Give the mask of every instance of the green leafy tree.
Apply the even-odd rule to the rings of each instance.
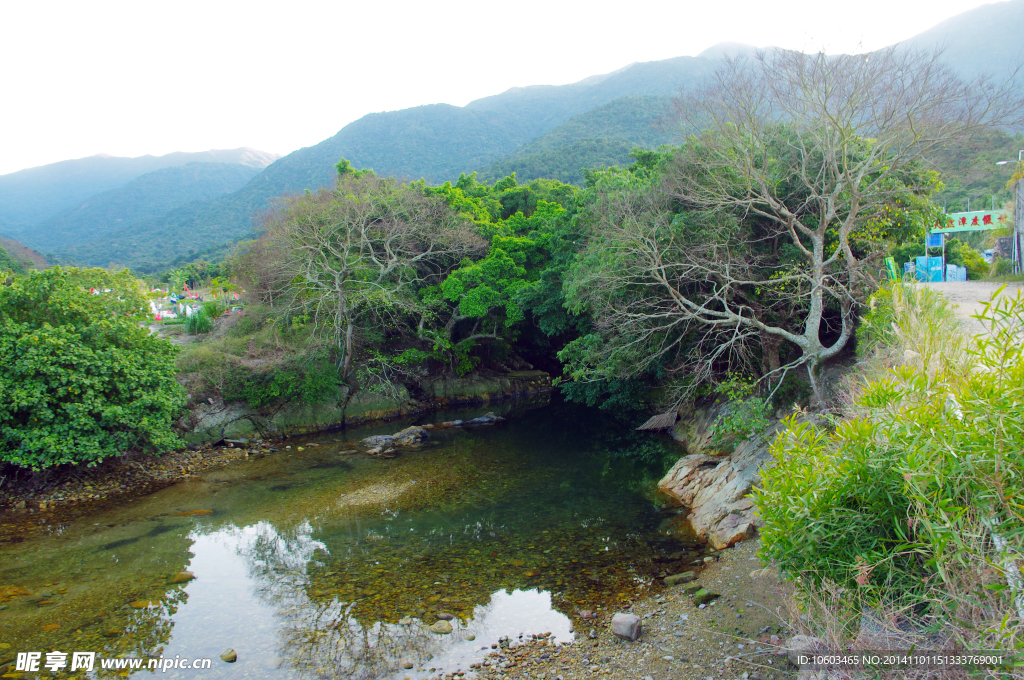
[[[139,282],[126,271],[113,274],[97,269],[78,270],[55,267],[42,272],[33,272],[0,290],[0,355],[6,359],[0,365],[0,448],[2,460],[25,468],[40,469],[64,463],[94,463],[136,447],[160,453],[180,445],[172,429],[172,421],[184,404],[184,391],[175,379],[174,348],[168,341],[155,337],[140,323],[149,310]]]
[[[845,349],[853,335],[858,307],[875,288],[886,248],[906,235],[913,225],[891,217],[892,207],[908,196],[926,200],[936,179],[920,169],[923,155],[1009,115],[1006,90],[971,87],[933,57],[895,49],[873,54],[869,60],[859,56],[830,57],[777,50],[727,63],[678,104],[686,129],[699,131],[661,169],[661,180],[604,174],[591,204],[587,248],[573,270],[569,299],[577,309],[588,309],[595,316],[597,341],[573,348],[570,371],[574,377],[623,377],[658,368],[676,383],[670,401],[687,399],[694,389],[729,372],[763,371],[777,387],[788,370],[805,367],[818,403],[825,397],[819,377],[823,366]]]
[[[423,288],[440,284],[446,274],[468,255],[482,251],[486,245],[466,220],[448,208],[441,199],[425,194],[422,187],[379,178],[368,171],[348,171],[341,162],[336,187],[292,199],[268,217],[264,236],[250,248],[241,268],[257,280],[257,293],[295,319],[309,320],[314,339],[335,350],[342,380],[347,378],[360,345],[368,344],[383,331],[400,334],[415,326],[424,327],[433,317],[417,293]]]

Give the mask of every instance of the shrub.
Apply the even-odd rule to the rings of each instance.
[[[773,561],[808,589],[831,582],[843,587],[850,604],[900,602],[961,617],[967,613],[986,622],[969,633],[989,644],[1012,645],[1024,615],[1024,585],[1017,562],[1024,539],[1024,431],[1024,295],[990,304],[981,317],[991,331],[970,341],[965,362],[913,353],[886,377],[869,383],[856,403],[861,415],[838,425],[832,433],[790,420],[772,445],[776,466],[763,473],[762,487],[753,493],[762,521],[762,556]],[[974,592],[964,592],[964,583],[973,584]]]
[[[979,280],[985,277],[989,271],[989,264],[985,262],[983,256],[967,244],[955,238],[949,240],[946,245],[946,263],[966,267],[969,280]]]
[[[174,347],[168,342],[151,334],[139,323],[149,312],[138,284],[126,271],[114,275],[103,271],[55,268],[31,273],[0,290],[0,398],[0,460],[36,470],[64,463],[95,463],[135,447],[161,453],[180,444],[170,426],[184,402],[184,392],[174,379]],[[89,294],[90,287],[111,292],[98,295]]]
[[[992,263],[991,274],[996,277],[1008,276],[1013,274],[1013,260],[1009,258],[996,257]]]
[[[250,371],[237,364],[231,364],[221,395],[228,401],[246,401],[252,408],[263,409],[294,401],[305,404],[322,403],[339,397],[341,385],[338,370],[334,364],[325,357],[316,354],[262,371]]]
[[[185,324],[186,328],[186,332],[192,335],[203,334],[209,333],[212,329],[213,324],[211,318],[206,314],[204,310],[199,310],[188,316]]]
[[[764,398],[755,394],[755,383],[740,376],[730,375],[728,379],[717,386],[714,391],[731,403],[719,417],[714,427],[714,436],[712,442],[717,447],[737,439],[743,439],[758,433],[763,433],[769,426],[770,403]]]

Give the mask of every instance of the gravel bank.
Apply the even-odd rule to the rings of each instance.
[[[126,497],[145,494],[209,470],[220,468],[236,460],[271,453],[284,445],[258,441],[246,447],[225,446],[221,447],[204,446],[198,450],[179,450],[159,456],[145,455],[131,455],[110,458],[93,467],[69,466],[46,473],[43,479],[25,478],[5,485],[0,492],[0,543],[11,540],[23,540],[65,519],[78,518],[107,503],[120,502]]]

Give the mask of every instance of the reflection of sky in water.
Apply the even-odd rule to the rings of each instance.
[[[213,657],[213,669],[202,672],[205,677],[329,676],[351,678],[423,678],[432,674],[417,669],[434,667],[449,672],[481,660],[500,638],[548,632],[558,641],[573,640],[571,620],[554,609],[550,592],[535,590],[496,591],[488,604],[477,606],[468,622],[452,621],[455,631],[449,635],[430,634],[418,620],[406,625],[376,622],[368,628],[361,626],[342,603],[317,604],[304,596],[305,570],[317,551],[326,551],[324,544],[311,538],[312,528],[305,523],[285,538],[267,521],[248,527],[223,529],[207,535],[193,534],[192,559],[188,567],[197,577],[186,585],[187,601],[173,614],[174,630],[162,653],[165,658]],[[230,647],[238,653],[238,661],[230,666],[219,660],[219,654]],[[168,670],[166,677],[193,677],[195,670]],[[399,668],[403,660],[417,664],[411,671]]]
[[[464,628],[456,631],[455,635],[460,639],[452,643],[449,648],[429,662],[428,667],[443,668],[446,673],[459,669],[468,670],[469,665],[480,660],[486,653],[482,648],[490,650],[490,645],[498,643],[499,638],[550,632],[553,640],[564,642],[573,641],[572,625],[568,617],[553,608],[551,594],[546,591],[530,590],[526,591],[518,590],[511,592],[501,590],[492,595],[490,603],[475,608],[473,617]],[[431,676],[429,672],[424,673],[405,671],[395,674],[396,678],[412,677],[417,678]],[[464,640],[464,636],[475,635],[475,641]]]

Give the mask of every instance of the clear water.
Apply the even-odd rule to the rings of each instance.
[[[0,547],[0,588],[17,586],[30,592],[0,600],[0,667],[21,651],[94,651],[101,657],[213,658],[203,677],[302,678],[424,678],[470,668],[500,637],[550,633],[558,640],[572,640],[581,610],[618,607],[655,587],[659,556],[699,547],[670,533],[680,518],[677,510],[659,507],[652,493],[657,471],[616,454],[618,426],[600,412],[557,403],[530,410],[511,410],[505,423],[490,428],[433,431],[430,445],[389,460],[351,454],[346,442],[402,428],[403,424],[288,440],[293,449],[250,459],[62,524],[46,526],[47,535]],[[440,635],[425,629],[450,613],[453,633]],[[195,573],[195,580],[171,584],[171,577],[182,570]],[[195,677],[196,671],[169,669],[165,677]],[[218,658],[229,647],[238,653],[233,665]],[[473,417],[476,411],[430,418]]]

